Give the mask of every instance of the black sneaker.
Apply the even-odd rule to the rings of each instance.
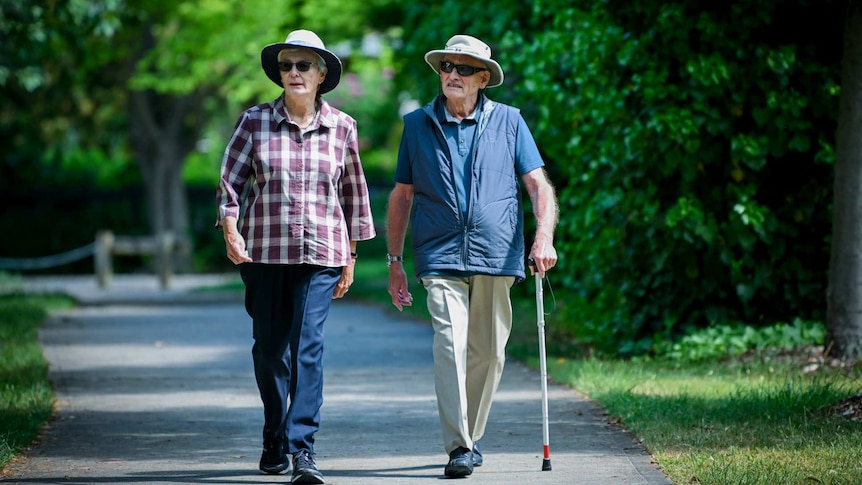
[[[324,484],[324,478],[321,472],[317,468],[313,455],[307,450],[301,450],[293,455],[293,466],[294,468],[292,476],[291,483],[295,485],[308,484]]]
[[[466,477],[472,474],[473,470],[473,454],[468,448],[460,447],[449,454],[449,461],[445,467],[444,472],[445,476],[451,478],[459,478]]]
[[[288,469],[290,464],[281,442],[276,443],[264,443],[264,449],[262,453],[259,465],[261,472],[268,474],[279,474]]]
[[[472,450],[472,455],[473,457],[472,462],[474,467],[478,467],[482,466],[483,462],[483,457],[480,451],[478,442],[474,442],[474,446]]]

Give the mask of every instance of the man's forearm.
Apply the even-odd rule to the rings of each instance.
[[[545,238],[549,241],[553,241],[555,228],[558,222],[559,214],[559,210],[558,205],[553,187],[547,182],[539,183],[534,194],[531,194],[534,215],[537,222],[536,239]]]
[[[413,200],[399,195],[397,191],[393,191],[389,199],[387,219],[387,249],[390,254],[399,256],[403,254],[404,241],[405,241],[409,215]]]

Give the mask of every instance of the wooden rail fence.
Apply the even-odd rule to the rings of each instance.
[[[94,254],[94,264],[97,280],[100,287],[104,288],[109,287],[113,272],[113,255],[147,255],[154,256],[156,272],[162,288],[168,288],[173,270],[173,259],[175,254],[184,250],[184,242],[171,233],[167,232],[152,236],[134,236],[116,235],[111,231],[106,230],[97,232]]]

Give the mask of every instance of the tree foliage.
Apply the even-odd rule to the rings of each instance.
[[[90,151],[115,154],[122,149],[116,135],[121,129],[123,119],[115,115],[122,110],[122,99],[115,87],[122,82],[122,74],[117,71],[115,61],[126,53],[123,41],[114,46],[114,40],[122,35],[120,1],[110,1],[95,3],[78,1],[34,2],[19,0],[7,0],[0,8],[0,92],[3,102],[0,106],[0,145],[5,149],[0,162],[0,186],[6,190],[35,185],[54,186],[61,184],[63,170],[67,165],[75,163],[75,152]],[[78,171],[79,180],[96,179],[95,170]],[[122,170],[108,171],[115,176],[122,176]]]
[[[405,53],[420,62],[425,51],[441,46],[450,35],[464,31],[488,40],[506,73],[506,85],[488,92],[491,97],[521,107],[547,161],[562,206],[556,244],[562,260],[550,277],[559,282],[570,329],[582,340],[603,351],[629,353],[648,351],[655,337],[669,337],[690,327],[737,322],[761,324],[823,318],[828,245],[831,180],[840,59],[842,2],[774,1],[723,4],[694,0],[668,3],[651,0],[581,2],[537,1],[528,6],[512,3],[488,13],[476,5],[450,0],[434,6],[417,6],[408,12],[422,27],[405,33]],[[406,76],[433,86],[437,79],[426,69]]]
[[[350,1],[326,0],[311,2],[300,0],[283,0],[276,2],[257,0],[202,0],[193,2],[178,2],[173,13],[152,27],[155,44],[146,51],[140,60],[131,86],[136,89],[153,89],[163,93],[186,94],[202,89],[212,90],[216,98],[230,102],[230,109],[278,96],[278,88],[267,78],[261,74],[260,53],[263,46],[284,40],[290,30],[307,29],[316,31],[330,50],[340,44],[359,45],[363,36],[377,28],[384,31],[400,18],[398,3],[393,0]]]

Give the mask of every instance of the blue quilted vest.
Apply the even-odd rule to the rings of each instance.
[[[525,279],[524,262],[525,243],[523,232],[523,215],[520,184],[515,169],[515,149],[519,112],[516,108],[494,102],[486,98],[477,127],[477,135],[474,141],[468,209],[466,219],[462,215],[456,195],[451,158],[445,138],[434,111],[436,100],[404,116],[405,147],[411,162],[414,196],[411,223],[416,275],[431,271],[453,271],[490,275],[515,276],[517,281]]]

